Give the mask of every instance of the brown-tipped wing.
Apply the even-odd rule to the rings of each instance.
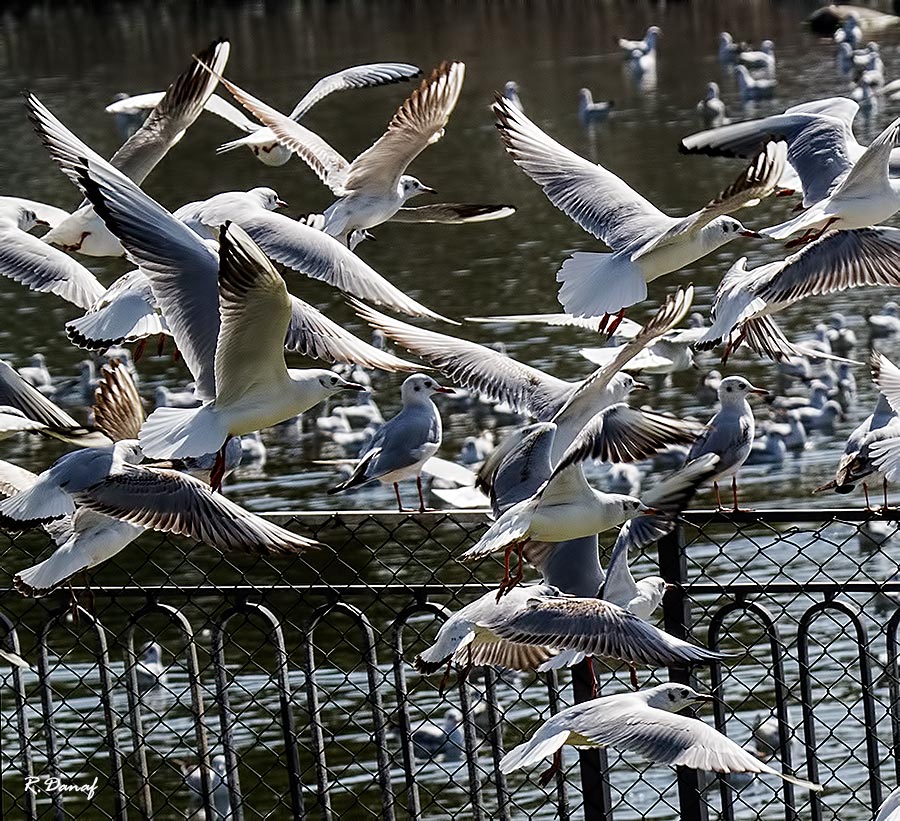
[[[207,484],[177,471],[125,464],[120,471],[75,496],[76,503],[117,519],[159,531],[185,536],[223,550],[236,550],[261,554],[281,553],[286,554],[317,546],[316,542],[293,533],[251,513],[210,488]]]
[[[465,74],[465,65],[461,62],[445,62],[435,69],[403,103],[392,119],[386,132],[368,149],[355,158],[347,170],[343,185],[346,190],[381,189],[394,189],[410,164],[427,146],[439,140],[460,95]]]
[[[202,112],[207,101],[215,89],[217,82],[216,76],[223,71],[230,52],[229,41],[220,39],[213,42],[196,57],[186,71],[179,75],[139,129],[120,147],[110,160],[112,165],[137,183],[141,183]]]
[[[113,441],[138,439],[141,426],[145,419],[143,403],[128,369],[121,361],[116,359],[103,366],[95,394],[93,409],[95,426]]]

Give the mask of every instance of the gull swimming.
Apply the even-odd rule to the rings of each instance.
[[[463,62],[442,63],[407,99],[393,117],[385,134],[350,163],[316,134],[253,97],[223,78],[222,82],[241,104],[271,129],[281,143],[302,158],[339,199],[325,211],[327,233],[347,244],[349,235],[355,230],[372,228],[391,218],[410,197],[433,190],[405,172],[410,163],[429,145],[439,140],[459,97],[465,73]]]
[[[668,217],[608,170],[583,159],[548,136],[522,114],[498,99],[494,107],[501,136],[514,161],[542,188],[550,201],[588,232],[607,243],[615,252],[604,254],[577,252],[560,268],[556,280],[562,283],[558,298],[566,311],[578,317],[617,313],[647,297],[647,282],[680,269],[740,235],[757,236],[726,214],[770,194],[783,172],[787,148],[782,142],[769,142],[738,180],[704,208],[685,218]]]
[[[734,511],[739,511],[736,480],[736,474],[749,455],[755,435],[755,422],[753,412],[747,400],[750,394],[768,395],[768,391],[755,387],[741,376],[730,376],[722,379],[718,389],[720,408],[707,424],[706,429],[695,442],[688,454],[688,467],[695,460],[714,453],[719,459],[712,479],[718,510],[723,509],[719,493],[719,481],[731,475]]]
[[[393,485],[399,512],[404,512],[398,482],[415,477],[419,498],[419,512],[425,512],[426,508],[422,490],[421,475],[422,467],[439,449],[442,439],[442,426],[440,414],[431,397],[435,393],[452,394],[454,390],[442,386],[429,376],[420,373],[408,376],[401,386],[402,409],[399,413],[379,427],[349,478],[328,491],[333,494],[374,480]]]
[[[139,186],[171,148],[182,138],[185,132],[201,113],[207,100],[214,91],[217,80],[205,69],[210,68],[218,74],[224,69],[231,48],[228,40],[216,40],[200,53],[185,72],[177,78],[140,128],[118,149],[109,162]],[[90,256],[121,256],[124,248],[95,214],[91,205],[86,203],[42,237],[43,241]]]
[[[560,769],[562,763],[561,748],[566,743],[581,747],[613,747],[633,751],[653,762],[725,773],[743,772],[774,775],[809,790],[820,791],[821,786],[775,770],[712,727],[696,719],[680,715],[676,712],[699,702],[710,702],[715,697],[698,693],[686,685],[670,683],[632,693],[623,693],[590,700],[561,710],[545,722],[530,739],[507,753],[500,762],[499,769],[504,774],[533,765],[552,754],[553,766],[541,776],[541,784],[547,784]]]

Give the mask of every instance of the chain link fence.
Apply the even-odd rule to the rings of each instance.
[[[566,750],[563,773],[546,788],[538,787],[538,771],[499,775],[498,759],[559,708],[592,695],[586,664],[559,674],[522,674],[488,668],[475,680],[439,691],[440,676],[421,677],[410,662],[431,641],[445,616],[493,587],[501,572],[491,561],[472,570],[453,559],[483,533],[486,517],[480,512],[270,514],[279,522],[327,545],[292,559],[236,555],[148,533],[72,588],[30,600],[6,586],[0,600],[0,646],[23,656],[33,668],[0,666],[0,729],[3,818],[262,818],[687,819],[814,818],[868,819],[900,775],[894,746],[900,739],[900,681],[896,672],[900,585],[893,547],[897,524],[863,511],[689,512],[680,531],[634,562],[635,576],[661,573],[672,584],[660,615],[665,628],[730,654],[722,664],[695,670],[697,684],[718,694],[713,713],[699,716],[775,765],[826,786],[817,797],[772,777],[724,777],[648,764],[627,753]],[[49,555],[53,546],[41,532],[2,537],[2,566],[9,575]],[[595,661],[602,694],[629,688],[627,668]],[[642,685],[689,678],[686,670],[639,671]]]

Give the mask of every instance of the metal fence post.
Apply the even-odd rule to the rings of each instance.
[[[579,757],[584,817],[585,821],[610,821],[612,802],[608,774],[608,757],[605,749],[592,749],[579,751]],[[593,659],[588,657],[572,668],[572,684],[575,703],[580,703],[594,698],[592,687],[594,678],[589,667],[593,664]]]
[[[691,622],[690,601],[682,585],[688,581],[686,555],[683,545],[683,532],[680,524],[673,532],[658,541],[658,553],[660,574],[665,581],[673,586],[666,591],[663,601],[664,628],[667,632],[686,640],[690,638]],[[708,821],[708,807],[701,791],[701,775],[699,771],[684,767],[677,767],[677,775],[681,821]],[[674,682],[693,684],[690,667],[669,667],[669,679]]]

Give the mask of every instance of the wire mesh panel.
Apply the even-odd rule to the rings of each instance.
[[[634,561],[635,576],[661,573],[672,583],[659,618],[666,628],[729,654],[722,664],[694,670],[638,671],[642,685],[689,678],[718,695],[713,709],[698,715],[777,768],[825,784],[819,796],[773,777],[719,776],[649,764],[626,752],[565,750],[563,772],[542,788],[538,770],[499,774],[498,760],[558,709],[592,696],[588,662],[558,673],[536,674],[486,668],[461,681],[454,672],[423,677],[411,662],[432,640],[446,616],[490,589],[500,574],[491,561],[473,570],[454,559],[485,530],[483,513],[449,512],[408,515],[382,513],[272,514],[273,519],[326,545],[302,556],[269,558],[231,553],[147,534],[73,586],[34,600],[6,587],[0,599],[0,647],[22,655],[32,667],[0,666],[0,727],[3,817],[308,818],[536,819],[867,818],[899,776],[894,749],[900,730],[897,666],[900,582],[892,549],[897,523],[859,511],[771,511],[748,514],[689,513],[679,534]],[[41,532],[3,538],[3,567],[11,574],[49,556],[54,547]],[[594,660],[601,695],[629,690],[628,667]]]

